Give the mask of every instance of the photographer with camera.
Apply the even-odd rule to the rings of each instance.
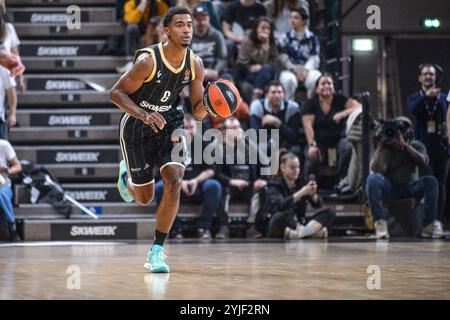
[[[448,135],[446,129],[447,107],[446,96],[438,86],[442,77],[442,71],[439,66],[428,63],[424,63],[419,66],[419,74],[418,79],[421,85],[420,90],[409,95],[407,99],[408,110],[413,115],[415,138],[423,143],[426,147],[430,162],[425,174],[432,174],[437,178],[439,185],[438,216],[440,220],[445,221],[448,217],[444,217],[446,189],[446,184],[449,170]]]
[[[374,221],[377,238],[390,238],[383,208],[383,203],[391,203],[398,199],[415,198],[418,202],[424,197],[425,205],[425,214],[421,236],[428,238],[440,238],[444,236],[441,223],[437,219],[438,182],[435,177],[429,175],[418,178],[417,171],[418,167],[426,167],[429,161],[425,146],[419,141],[413,139],[413,130],[411,121],[405,117],[400,117],[394,120],[383,121],[375,134],[376,149],[370,164],[373,172],[368,176],[366,184],[366,192]]]

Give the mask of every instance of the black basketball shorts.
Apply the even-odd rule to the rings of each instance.
[[[172,141],[172,135],[176,129],[183,129],[183,117],[179,115],[170,117],[164,116],[166,120],[166,124],[162,130],[157,132],[153,131],[150,126],[124,112],[121,118],[119,127],[120,143],[123,158],[126,162],[128,175],[131,179],[134,186],[143,186],[154,182],[153,170],[155,165],[159,166],[161,171],[167,164],[173,164],[185,167],[182,158],[183,151],[178,154],[178,156],[173,157],[172,152],[175,145]],[[185,149],[185,139],[183,135],[177,134],[175,136],[182,136],[182,145]]]

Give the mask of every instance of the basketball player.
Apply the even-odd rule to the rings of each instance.
[[[154,186],[153,167],[158,164],[164,184],[163,197],[156,212],[156,227],[153,245],[149,252],[144,266],[152,272],[170,272],[165,260],[163,245],[178,211],[181,184],[184,173],[184,165],[171,159],[171,151],[175,144],[181,141],[181,137],[172,137],[173,131],[183,126],[183,109],[178,105],[180,91],[189,84],[193,116],[197,119],[202,119],[207,115],[203,103],[204,86],[203,88],[204,72],[202,60],[194,55],[188,47],[192,39],[192,16],[190,11],[183,7],[171,7],[163,19],[163,26],[168,39],[167,43],[159,43],[137,51],[132,69],[124,74],[112,88],[108,99],[124,111],[120,123],[120,143],[124,160],[120,164],[118,188],[123,199],[127,202],[135,201],[141,205],[149,205],[154,196]]]

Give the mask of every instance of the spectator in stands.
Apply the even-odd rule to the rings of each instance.
[[[304,0],[269,0],[264,3],[269,17],[274,21],[275,31],[275,35],[277,38],[283,34],[289,31],[290,27],[289,22],[291,18],[291,10],[303,8],[307,12],[309,12],[309,3]]]
[[[446,194],[446,186],[449,168],[449,152],[448,133],[449,127],[446,131],[447,106],[446,95],[442,93],[440,88],[436,88],[436,68],[431,63],[425,63],[420,65],[418,78],[421,85],[420,90],[409,95],[407,99],[408,110],[413,115],[415,138],[423,143],[426,147],[429,158],[429,167],[426,173],[434,175],[437,179],[439,184],[438,217],[441,221],[447,220],[450,216],[444,217],[445,202]]]
[[[244,137],[242,128],[240,122],[234,117],[226,118],[223,124],[223,131],[224,143],[219,149],[223,157],[224,163],[215,165],[215,178],[221,182],[223,188],[222,201],[222,207],[218,214],[220,230],[215,237],[222,239],[229,237],[228,220],[228,210],[230,199],[239,200],[248,203],[252,196],[253,192],[258,190],[268,183],[260,177],[257,164],[251,164],[249,156],[253,151],[255,155],[260,151],[257,144],[250,139]],[[245,152],[239,152],[239,143],[244,143],[245,147]],[[232,163],[227,163],[226,158],[233,154],[233,159]]]
[[[184,203],[189,202],[202,203],[202,209],[198,223],[198,235],[200,239],[205,240],[211,239],[211,234],[210,229],[213,218],[220,204],[220,198],[222,191],[220,183],[213,178],[214,174],[212,167],[205,164],[203,160],[201,164],[194,163],[194,153],[198,151],[194,150],[195,146],[193,140],[197,133],[196,120],[189,114],[185,114],[184,127],[186,134],[187,144],[191,144],[191,149],[187,149],[185,165],[185,171],[181,188],[182,192],[180,200]],[[158,204],[161,200],[163,195],[163,184],[160,180],[155,187],[155,195]],[[177,238],[180,238],[181,232],[181,227],[179,220],[174,223],[171,234]],[[204,150],[200,150],[202,155]]]
[[[320,45],[319,38],[308,29],[307,25],[309,18],[308,12],[303,8],[293,8],[290,12],[290,17],[289,21],[292,28],[282,35],[278,42],[279,50],[283,53],[280,57],[281,62],[285,70],[280,73],[280,80],[285,88],[288,99],[294,99],[296,90],[300,82],[303,83],[306,89],[308,98],[312,98],[314,94],[315,84],[321,74],[318,70],[320,61]]]
[[[396,118],[397,134],[389,134],[385,124],[375,135],[377,145],[371,161],[371,173],[367,179],[366,186],[366,192],[374,221],[377,238],[388,238],[389,234],[382,203],[390,203],[398,199],[415,198],[418,202],[424,197],[425,207],[425,216],[423,222],[422,237],[433,238],[440,238],[444,236],[441,223],[437,219],[438,182],[436,178],[430,175],[418,177],[416,173],[418,168],[423,168],[427,166],[429,159],[424,145],[420,141],[412,139],[414,135],[411,121],[407,117]]]
[[[222,33],[210,25],[210,16],[203,3],[194,8],[193,12],[194,22],[194,29],[191,47],[194,53],[202,59],[204,67],[204,79],[205,83],[218,80],[220,75],[227,71],[225,69],[227,66],[227,49],[224,37],[223,37]]]
[[[334,84],[332,76],[328,74],[324,74],[317,80],[315,88],[316,96],[308,100],[302,114],[302,120],[307,142],[307,148],[305,148],[305,167],[304,169],[306,176],[313,174],[317,176],[318,172],[318,166],[327,161],[329,166],[335,166],[337,161],[339,178],[344,178],[351,158],[352,147],[345,135],[346,121],[347,117],[356,109],[361,106],[356,100],[340,94],[335,94]]]
[[[240,43],[244,41],[245,32],[251,28],[252,28],[254,21],[258,18],[266,15],[266,10],[262,5],[254,0],[237,0],[226,4],[224,12],[222,24],[222,30],[226,38],[235,43]]]
[[[144,34],[150,19],[153,16],[163,16],[169,8],[165,1],[161,0],[149,1],[151,0],[128,0],[124,6],[124,22],[126,23],[125,42],[125,50],[129,62],[125,65],[117,70],[120,72],[124,72],[131,68],[133,58],[136,50],[139,49],[141,38]]]
[[[0,50],[4,50],[19,56],[19,49],[20,41],[15,30],[14,26],[10,23],[7,22],[6,11],[4,7],[0,6]],[[22,94],[25,90],[25,83],[24,78],[22,73],[17,78],[17,88]]]
[[[300,138],[300,132],[299,128],[300,122],[300,110],[299,106],[295,101],[284,99],[284,92],[282,84],[274,79],[267,86],[265,99],[255,100],[252,103],[250,109],[250,127],[255,130],[264,129],[279,129],[280,141],[279,140],[280,147],[287,149],[299,156],[301,155]]]
[[[268,18],[260,17],[255,21],[250,33],[243,42],[239,50],[238,58],[236,63],[239,71],[240,77],[250,83],[253,88],[253,93],[252,100],[261,98],[264,92],[264,89],[268,82],[274,78],[276,71],[275,70],[278,52],[273,33],[273,27],[271,22]],[[244,100],[250,100],[248,96]]]
[[[268,185],[268,192],[267,209],[271,216],[268,228],[268,237],[284,238],[290,240],[308,238],[306,237],[328,238],[328,233],[335,219],[335,213],[328,209],[323,209],[322,206],[322,201],[317,194],[317,185],[315,181],[305,181],[300,178],[300,162],[298,157],[292,153],[280,149],[279,174],[272,179]],[[305,218],[307,202],[315,208],[321,208],[310,218]]]
[[[162,22],[162,18],[159,16],[155,16],[150,19],[150,20],[147,26],[142,47],[146,47],[160,42],[164,42],[168,39],[167,38],[166,34],[165,34]]]
[[[214,5],[213,5],[212,1],[208,0],[177,0],[177,5],[183,6],[188,8],[193,12],[194,12],[195,8],[199,6],[202,6],[208,13],[209,18],[210,16],[210,23],[215,29],[220,30],[221,30],[221,28],[219,16]]]
[[[13,208],[13,194],[11,186],[11,182],[7,175],[19,173],[22,170],[21,165],[11,144],[6,140],[0,139],[0,207],[5,215],[9,224],[10,237],[12,241],[19,241],[21,240],[17,232]]]
[[[6,69],[0,66],[0,139],[7,139],[8,135],[8,128],[16,125],[17,94],[15,87],[16,83],[13,78],[9,76],[10,72]],[[5,106],[8,105],[9,107],[6,113]],[[5,103],[5,98],[7,98],[8,104]]]

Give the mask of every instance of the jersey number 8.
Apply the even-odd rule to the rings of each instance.
[[[171,94],[171,92],[169,91],[165,91],[163,96],[160,101],[162,102],[166,102],[169,98]]]

